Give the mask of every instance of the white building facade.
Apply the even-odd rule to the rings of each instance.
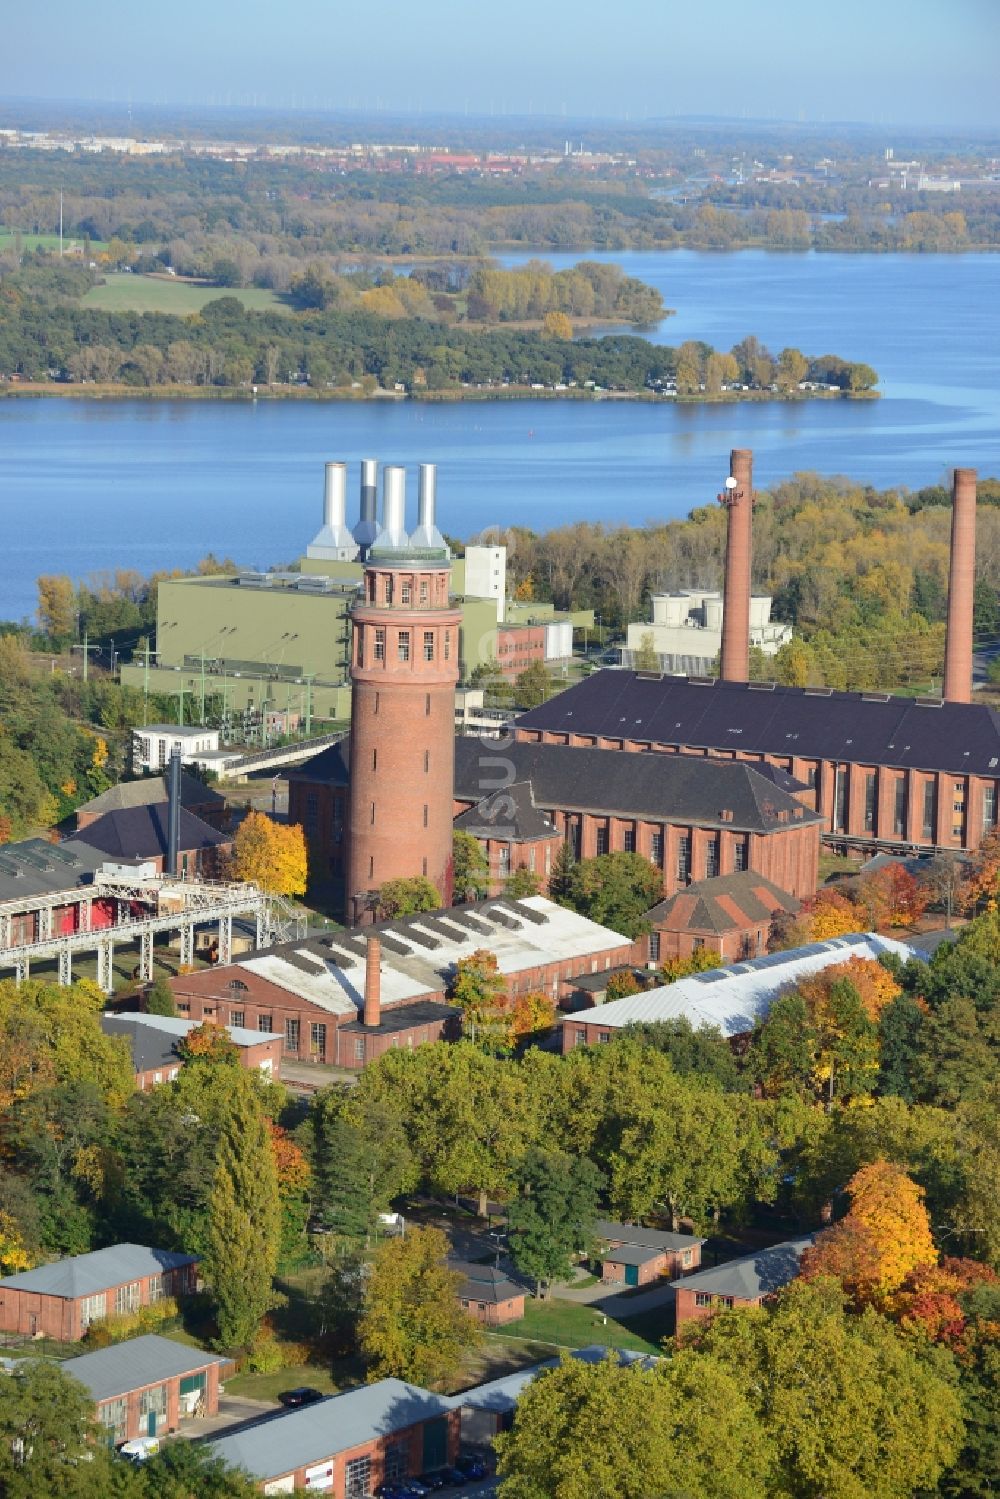
[[[667,673],[707,674],[721,650],[723,619],[723,595],[719,592],[688,589],[674,593],[651,595],[652,621],[632,623],[628,625],[625,664],[635,666],[637,654],[650,644],[658,659],[658,669]],[[792,639],[792,625],[771,619],[772,597],[756,594],[750,601],[750,645],[773,657],[781,647]]]

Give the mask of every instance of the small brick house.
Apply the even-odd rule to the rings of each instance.
[[[458,1292],[459,1303],[475,1320],[486,1326],[500,1326],[524,1318],[526,1287],[513,1281],[503,1272],[491,1266],[462,1261],[449,1261],[449,1268],[463,1275],[464,1281]]]
[[[802,1252],[814,1242],[811,1235],[777,1244],[672,1282],[676,1295],[676,1325],[679,1330],[684,1323],[703,1319],[718,1311],[760,1305],[765,1298],[774,1294],[797,1277]]]
[[[82,1383],[95,1401],[97,1420],[106,1428],[115,1446],[139,1437],[156,1436],[177,1431],[183,1420],[195,1416],[211,1417],[218,1413],[220,1372],[229,1360],[157,1335],[146,1335],[67,1360],[61,1366],[62,1371]]]
[[[0,1280],[0,1331],[30,1337],[43,1336],[66,1342],[79,1341],[91,1322],[131,1312],[168,1297],[188,1294],[196,1288],[196,1256],[123,1243],[7,1276]]]
[[[596,1233],[602,1246],[594,1256],[595,1269],[605,1283],[632,1286],[646,1285],[668,1275],[675,1276],[686,1274],[700,1265],[703,1240],[686,1234],[668,1232],[610,1221],[600,1221],[596,1226]]]
[[[101,1028],[106,1035],[124,1037],[130,1044],[137,1091],[143,1091],[175,1079],[184,1061],[178,1045],[198,1023],[189,1019],[137,1013],[116,1014],[106,1013],[101,1018]],[[248,1068],[259,1070],[274,1080],[279,1079],[283,1040],[281,1035],[252,1031],[236,1026],[227,1026],[226,1030],[230,1040],[238,1047],[240,1064]]]
[[[380,1485],[454,1464],[459,1451],[460,1412],[453,1401],[391,1377],[329,1398],[219,1438],[208,1447],[211,1454],[233,1467],[242,1468],[259,1482],[265,1495],[286,1494],[300,1489],[321,1490],[339,1499],[371,1494]]]
[[[689,956],[699,948],[717,953],[722,963],[765,955],[774,914],[798,912],[801,902],[763,875],[749,869],[693,883],[659,903],[645,914],[650,929],[646,939],[647,960],[652,964]]]

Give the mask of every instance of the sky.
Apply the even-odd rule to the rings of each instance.
[[[5,6],[3,46],[0,50],[0,96],[282,107],[631,118],[702,115],[991,128],[1000,126],[1000,91],[994,83],[1000,54],[1000,0],[679,0],[417,0],[193,0],[174,0],[164,5],[128,5],[119,0],[37,0]]]

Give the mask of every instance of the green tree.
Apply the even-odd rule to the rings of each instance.
[[[959,1452],[963,1427],[960,1398],[954,1386],[954,1366],[949,1355],[925,1350],[903,1338],[884,1318],[869,1310],[859,1317],[846,1315],[838,1283],[828,1279],[810,1283],[794,1282],[780,1296],[773,1310],[740,1311],[717,1316],[698,1337],[698,1347],[720,1360],[739,1381],[777,1453],[764,1492],[812,1499],[835,1494],[841,1499],[905,1499],[919,1491],[931,1490]]]
[[[277,1263],[281,1226],[281,1213],[274,1151],[266,1119],[252,1080],[239,1068],[240,1085],[233,1092],[231,1106],[221,1128],[214,1181],[209,1203],[209,1240],[203,1266],[216,1309],[220,1347],[249,1347],[264,1316],[274,1303],[273,1280]]]
[[[659,670],[659,656],[656,650],[653,632],[652,630],[641,633],[639,647],[634,654],[634,666],[636,670],[654,672]]]
[[[540,889],[540,880],[538,875],[526,865],[519,865],[506,880],[504,886],[504,894],[510,898],[517,899],[537,895]]]
[[[315,1097],[309,1112],[309,1150],[313,1171],[313,1207],[316,1218],[326,1232],[355,1241],[369,1236],[379,1212],[387,1211],[393,1198],[415,1183],[412,1158],[399,1117],[391,1108],[362,1108],[358,1119],[345,1117],[346,1100],[341,1090],[329,1089]]]
[[[590,1160],[536,1147],[529,1150],[517,1174],[518,1195],[508,1204],[507,1223],[512,1260],[519,1270],[533,1279],[540,1295],[544,1296],[554,1280],[569,1278],[575,1253],[591,1249],[598,1212],[598,1199],[604,1178]]]
[[[549,895],[561,904],[572,904],[570,899],[576,862],[571,843],[567,840],[560,845],[553,862],[549,880]]]
[[[165,975],[161,973],[156,975],[152,983],[147,990],[144,999],[144,1005],[146,1013],[166,1017],[176,1017],[178,1012],[172,989]]]
[[[567,1357],[558,1368],[543,1371],[520,1395],[512,1430],[496,1439],[503,1494],[511,1499],[647,1499],[651,1495],[706,1499],[744,1499],[765,1493],[765,1481],[773,1462],[771,1450],[739,1377],[715,1359],[683,1351],[655,1369],[622,1365],[613,1356],[593,1365]]]
[[[259,1488],[256,1481],[244,1473],[228,1467],[222,1459],[213,1456],[209,1448],[185,1441],[169,1442],[136,1470],[134,1480],[137,1490],[137,1499],[257,1499]]]
[[[43,1496],[60,1496],[64,1499],[102,1499],[115,1492],[114,1462],[94,1417],[93,1397],[79,1382],[63,1373],[56,1364],[31,1358],[20,1362],[12,1375],[0,1379],[0,1490],[7,1499],[39,1499]]]
[[[738,1066],[729,1042],[716,1027],[693,1027],[688,1019],[684,1016],[664,1021],[631,1025],[620,1030],[615,1039],[632,1038],[667,1055],[677,1076],[693,1075],[708,1080],[713,1080],[726,1092],[746,1091],[749,1083]]]
[[[551,674],[541,661],[535,661],[516,676],[514,687],[514,697],[517,704],[523,709],[529,709],[542,705],[553,692],[553,684]]]
[[[490,870],[487,856],[478,840],[471,834],[462,830],[455,830],[453,834],[453,884],[456,901],[480,900],[488,894]]]
[[[432,911],[440,909],[442,902],[440,893],[430,880],[422,875],[386,881],[379,889],[377,898],[379,912],[383,920]]]
[[[649,928],[644,914],[662,897],[662,875],[648,860],[633,852],[615,852],[583,860],[574,867],[568,881],[568,904],[591,920],[634,939]]]
[[[411,1228],[406,1236],[385,1241],[375,1251],[366,1285],[359,1327],[359,1344],[368,1365],[367,1376],[370,1382],[387,1377],[401,1378],[422,1386],[435,1386],[453,1377],[464,1354],[476,1346],[482,1336],[478,1326],[461,1307],[457,1296],[463,1278],[448,1268],[446,1237],[435,1228]]]

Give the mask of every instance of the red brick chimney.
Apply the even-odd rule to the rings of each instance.
[[[725,681],[746,682],[749,677],[749,654],[752,538],[751,523],[753,500],[752,475],[752,449],[736,449],[731,452],[731,478],[718,500],[726,507],[728,515],[725,568],[720,677]]]
[[[363,1022],[366,1027],[377,1027],[380,1023],[380,969],[381,947],[379,937],[372,935],[367,938],[366,949],[366,963],[364,997],[364,1011]]]
[[[947,625],[943,694],[946,700],[969,703],[972,693],[973,616],[974,608],[977,478],[975,469],[955,469],[953,475],[953,499]]]

